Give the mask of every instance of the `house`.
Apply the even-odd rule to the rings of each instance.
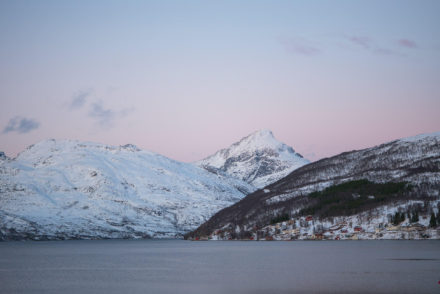
[[[318,233],[314,234],[314,239],[317,240],[322,240],[323,238],[323,234],[321,233]]]
[[[344,234],[348,233],[348,230],[347,229],[343,229],[342,228],[341,233]]]
[[[331,226],[329,229],[329,231],[334,231],[339,230],[342,226],[339,224],[338,224]]]
[[[355,232],[362,232],[363,230],[362,231],[362,227],[358,226],[355,226],[354,229]]]
[[[309,215],[310,216],[307,216],[305,220],[308,221],[312,221],[313,220],[313,216]]]

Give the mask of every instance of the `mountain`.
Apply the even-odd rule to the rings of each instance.
[[[178,162],[157,154],[139,149],[135,145],[111,146],[101,144],[66,140],[47,140],[29,147],[12,160],[1,155],[0,166],[0,239],[61,239],[84,238],[103,238],[178,237],[195,228],[217,211],[234,203],[256,189],[245,182],[220,174],[216,175],[189,163]]]
[[[211,172],[220,171],[239,179],[247,182],[258,188],[263,187],[284,177],[294,170],[310,162],[302,156],[293,150],[293,148],[275,139],[272,132],[268,130],[261,130],[251,134],[230,146],[229,148],[223,149],[208,157],[196,163],[197,165],[206,169]]]
[[[347,152],[306,165],[294,171],[284,178],[249,195],[235,204],[218,212],[207,222],[186,237],[190,238],[199,237],[224,238],[258,238],[260,231],[271,232],[270,237],[279,236],[280,223],[287,222],[291,225],[289,238],[309,238],[318,231],[324,231],[336,223],[347,234],[356,233],[355,226],[366,226],[365,235],[374,238],[398,238],[411,235],[399,235],[401,231],[395,229],[395,235],[385,234],[381,231],[398,224],[412,226],[413,215],[421,215],[416,224],[426,228],[436,215],[439,223],[440,193],[440,133],[433,133],[398,140],[363,150]],[[434,232],[428,233],[419,233],[416,238],[427,236],[440,236]],[[217,236],[221,230],[221,237]]]
[[[5,154],[5,153],[0,151],[0,160],[7,160],[8,158]]]

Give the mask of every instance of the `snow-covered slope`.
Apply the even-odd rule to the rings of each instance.
[[[258,188],[263,187],[284,177],[294,170],[310,162],[292,149],[293,148],[275,139],[272,132],[268,130],[261,130],[255,132],[233,144],[228,149],[223,149],[208,157],[196,163],[198,165],[210,171],[217,169],[237,178],[247,182]]]
[[[68,238],[175,237],[195,228],[217,211],[236,202],[254,189],[251,185],[237,179],[211,173],[192,164],[178,162],[157,154],[139,149],[133,145],[128,145],[117,147],[100,144],[65,140],[61,141],[46,140],[28,148],[14,159],[3,157],[0,161],[0,239],[17,238],[43,238],[56,239]]]
[[[0,151],[0,160],[5,160],[9,158],[5,155],[5,153],[4,152]]]
[[[297,169],[284,178],[249,195],[237,203],[220,211],[195,231],[191,236],[208,236],[216,230],[228,227],[232,230],[237,230],[259,226],[264,226],[280,215],[294,216],[303,208],[310,204],[309,193],[321,191],[329,187],[352,181],[362,180],[364,179],[376,183],[404,182],[410,184],[412,190],[398,199],[400,205],[405,206],[410,200],[426,202],[425,208],[429,210],[436,206],[440,197],[440,133],[431,133],[393,141],[374,147],[356,151],[345,152],[333,157],[320,160],[309,164]]]

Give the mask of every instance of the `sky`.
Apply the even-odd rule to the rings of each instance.
[[[0,1],[0,150],[12,157],[30,145],[49,138],[99,142],[114,145],[134,144],[177,160],[189,162],[201,159],[259,129],[271,129],[277,139],[291,146],[312,161],[346,151],[369,147],[402,137],[440,131],[440,1],[134,1]]]

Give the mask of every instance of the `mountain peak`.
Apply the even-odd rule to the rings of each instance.
[[[267,129],[260,129],[250,134],[248,137],[252,137],[256,138],[261,137],[265,137],[274,138],[273,132],[271,130]]]
[[[196,164],[208,170],[218,169],[232,176],[245,181],[253,185],[258,188],[265,186],[285,176],[295,169],[310,162],[305,159],[299,154],[294,151],[293,148],[277,140],[271,130],[263,129],[252,133],[229,147],[221,150],[197,163]]]
[[[228,149],[233,153],[231,155],[248,151],[260,150],[267,149],[277,149],[287,147],[287,149],[292,149],[292,154],[294,151],[292,148],[277,140],[271,131],[267,129],[258,130],[243,138],[239,141],[231,145]]]

